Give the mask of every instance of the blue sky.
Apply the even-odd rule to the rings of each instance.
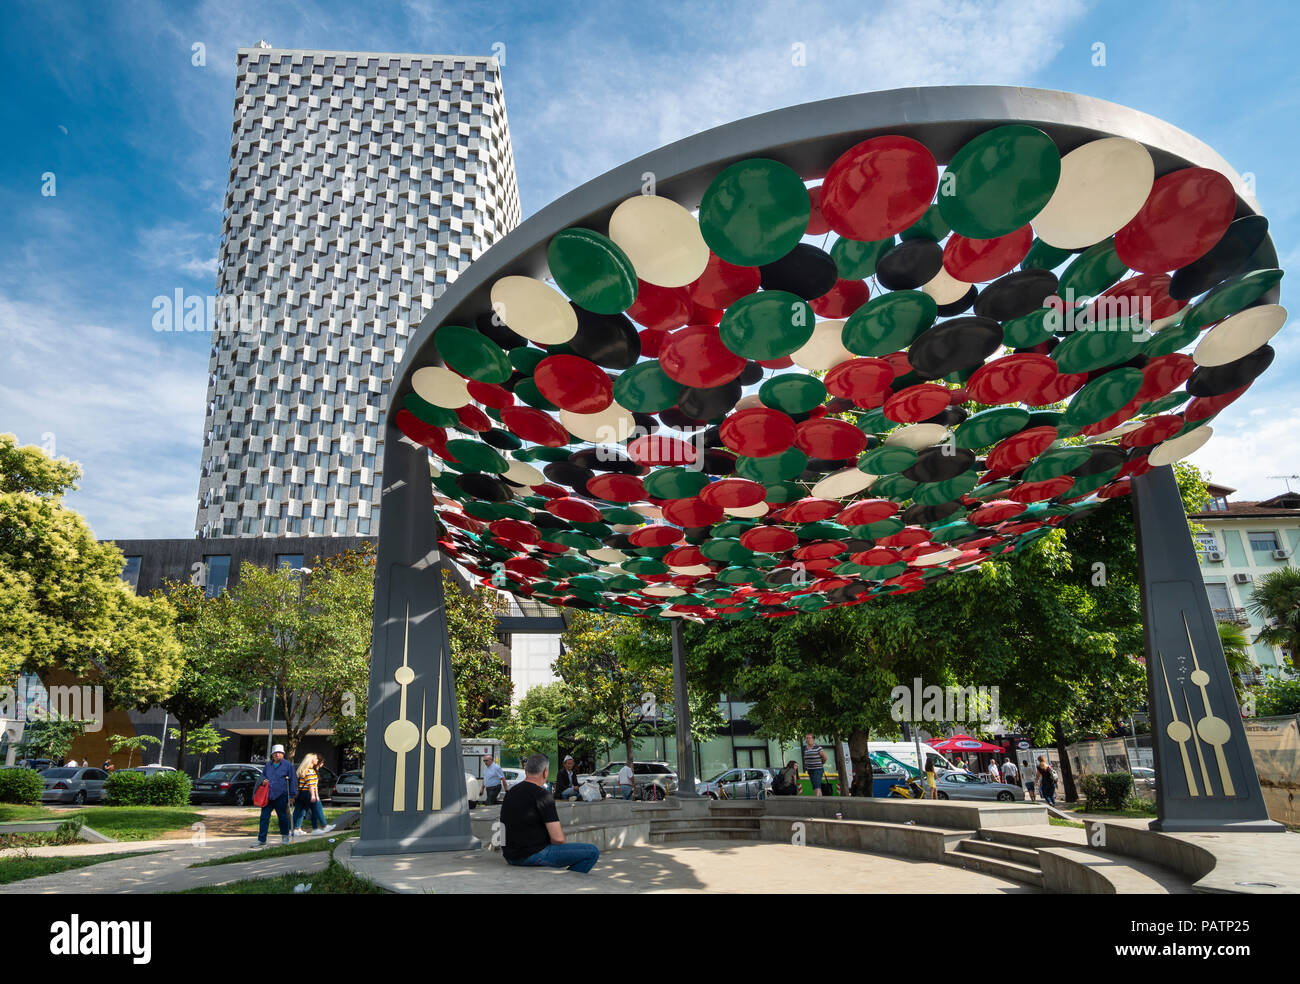
[[[734,119],[809,100],[907,85],[989,83],[1059,88],[1120,102],[1167,120],[1214,146],[1239,172],[1252,174],[1284,266],[1300,272],[1300,195],[1293,175],[1299,142],[1300,91],[1294,57],[1300,8],[1289,3],[973,2],[968,1],[658,4],[642,2],[276,3],[9,3],[0,51],[5,87],[0,178],[0,428],[84,463],[87,475],[70,500],[101,537],[192,536],[208,354],[207,334],[157,333],[151,327],[153,297],[174,292],[213,294],[234,93],[234,51],[264,38],[277,47],[481,54],[504,50],[503,78],[525,217],[582,182],[661,144]],[[1300,415],[1300,337],[1291,324],[1273,341],[1279,355],[1269,373],[1215,421],[1216,437],[1192,460],[1249,499],[1272,495],[1285,487],[1267,476],[1300,471],[1294,438]],[[206,65],[192,65],[193,44],[205,45]],[[55,196],[41,195],[44,174],[53,173]],[[1283,304],[1296,294],[1295,273],[1284,283]],[[1096,43],[1105,44],[1105,66],[1092,65]],[[795,44],[804,45],[806,65],[791,64]]]

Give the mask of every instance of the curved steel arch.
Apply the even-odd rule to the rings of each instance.
[[[1157,176],[1188,166],[1210,167],[1228,177],[1237,193],[1237,218],[1261,211],[1242,178],[1211,147],[1168,123],[1122,105],[1061,91],[997,86],[908,88],[846,96],[782,109],[710,129],[638,157],[582,185],[532,216],[482,255],[440,296],[414,333],[388,395],[367,739],[368,779],[365,785],[362,833],[355,854],[456,850],[477,846],[470,829],[447,636],[427,452],[408,443],[393,423],[416,368],[439,363],[430,343],[434,328],[490,310],[490,285],[503,275],[547,276],[546,247],[552,235],[573,225],[604,229],[614,208],[653,176],[656,192],[694,210],[713,175],[732,162],[759,155],[779,160],[807,179],[819,178],[844,150],[871,136],[892,132],[919,140],[944,164],[968,140],[995,125],[1029,123],[1051,135],[1063,153],[1093,139],[1119,135],[1144,144],[1152,155]],[[1153,600],[1151,588],[1157,581],[1178,581],[1178,605],[1194,610],[1186,633],[1211,668],[1217,699],[1233,692],[1185,525],[1171,470],[1167,466],[1134,481],[1142,553],[1149,654],[1175,643],[1180,630]],[[1248,794],[1222,800],[1204,821],[1206,798],[1189,800],[1169,786],[1178,749],[1156,741],[1156,762],[1161,781],[1161,821],[1167,829],[1268,823],[1248,751],[1232,761],[1237,788]],[[415,721],[416,694],[424,705],[419,744],[403,751]],[[451,736],[441,748],[428,741],[435,717]],[[1155,672],[1148,674],[1152,711],[1160,709]],[[1276,264],[1276,250],[1267,238],[1258,257]],[[412,669],[412,682],[404,687],[395,676],[403,666]],[[1246,748],[1239,717],[1235,721],[1236,750]],[[435,752],[438,764],[430,789],[426,781]],[[1194,807],[1166,815],[1169,804]],[[413,759],[422,764],[412,778]]]

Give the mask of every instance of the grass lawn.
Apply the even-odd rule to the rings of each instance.
[[[241,828],[248,830],[254,834],[258,831],[259,823],[259,812],[255,812],[240,821]],[[344,813],[354,811],[357,807],[346,807],[342,808],[325,808],[324,813],[327,821],[331,822]],[[270,835],[279,836],[277,821],[274,813],[271,814]],[[310,829],[310,816],[306,815],[303,821],[304,829]],[[292,819],[292,805],[289,812]]]
[[[286,846],[279,846],[256,849],[226,856],[216,859],[190,865],[191,868],[207,867],[235,863],[331,850],[336,846],[339,840],[356,835],[356,831],[329,835],[305,836]]]
[[[1159,815],[1153,803],[1149,807],[1137,808],[1125,807],[1117,810],[1099,806],[1091,807],[1084,803],[1070,805],[1064,808],[1080,813],[1101,815],[1107,817],[1140,818],[1153,818]]]
[[[259,879],[249,879],[218,886],[202,886],[176,894],[199,894],[212,895],[295,894],[295,885],[310,884],[310,890],[306,894],[340,894],[347,895],[370,894],[385,894],[381,888],[372,882],[353,873],[332,858],[332,846],[326,837],[320,842],[331,849],[331,856],[327,869],[315,872],[299,872]],[[296,853],[291,848],[283,852],[267,849],[251,853],[254,859],[282,853]]]
[[[148,840],[157,838],[169,832],[187,828],[203,819],[202,815],[187,807],[95,807],[73,810],[53,810],[38,806],[21,806],[5,804],[0,806],[0,822],[38,820],[52,820],[63,821],[78,819],[84,824],[105,835],[120,841]]]
[[[1079,828],[1084,828],[1085,824],[1079,822],[1061,819],[1049,815],[1049,825]]]
[[[158,853],[158,851],[142,851],[138,852],[81,856],[75,857],[26,857],[19,855],[0,858],[0,884],[7,884],[27,879],[126,858]]]

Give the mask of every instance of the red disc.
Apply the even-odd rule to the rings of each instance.
[[[671,288],[654,285],[638,280],[638,291],[635,299],[625,312],[632,320],[648,329],[657,330],[670,330],[685,325],[689,317],[691,302],[685,288]]]
[[[952,234],[945,246],[943,254],[943,268],[956,280],[967,283],[982,283],[991,281],[1012,270],[1027,254],[1032,244],[1033,234],[1030,225],[1026,224],[1019,229],[1000,237],[985,240],[968,238],[956,233]]]
[[[894,534],[877,539],[877,546],[900,547],[906,547],[929,540],[930,534],[925,528],[910,526]]]
[[[662,370],[670,379],[691,387],[711,388],[722,385],[736,378],[745,368],[747,359],[731,352],[723,343],[717,328],[707,325],[691,325],[671,333],[660,348],[659,359]]]
[[[493,422],[483,411],[471,404],[467,404],[455,411],[459,421],[465,428],[481,433],[485,433],[493,429]]]
[[[891,366],[893,370],[895,378],[914,371],[907,357],[907,353],[903,351],[899,351],[879,357]]]
[[[932,418],[950,405],[950,392],[946,387],[935,384],[922,383],[908,387],[895,393],[884,402],[882,412],[887,419],[901,423],[915,423]]]
[[[741,478],[727,478],[712,483],[704,488],[699,494],[700,499],[723,508],[741,508],[754,505],[765,500],[766,491],[764,486],[756,482]]]
[[[725,446],[739,455],[747,457],[765,457],[777,454],[789,448],[795,441],[796,429],[794,422],[787,414],[768,408],[756,407],[734,413],[727,417],[720,426],[719,435]]]
[[[549,447],[560,447],[568,444],[570,438],[567,430],[545,412],[531,407],[515,406],[502,410],[502,421],[511,432],[525,441]]]
[[[1115,498],[1130,494],[1132,490],[1130,478],[1121,478],[1105,486],[1097,491],[1096,495],[1100,498]]]
[[[993,405],[1008,403],[1027,403],[1058,375],[1057,364],[1049,356],[1029,353],[1006,355],[981,366],[966,383],[966,389],[971,398],[980,404]]]
[[[1043,386],[1025,400],[1021,401],[1031,406],[1046,406],[1061,401],[1078,390],[1087,382],[1089,377],[1089,373],[1059,373],[1046,381]]]
[[[586,488],[590,494],[605,501],[626,503],[640,501],[647,497],[640,478],[631,475],[610,473],[600,475],[588,480]]]
[[[612,384],[608,375],[598,366],[586,359],[573,355],[562,354],[545,357],[535,368],[533,378],[541,395],[560,408],[581,414],[594,414],[608,408],[613,401]]]
[[[805,235],[814,236],[824,235],[831,230],[822,213],[820,205],[821,191],[821,185],[808,188],[808,192],[811,206],[811,214]]]
[[[1150,447],[1169,439],[1182,430],[1186,422],[1182,416],[1169,414],[1149,418],[1142,422],[1142,426],[1121,436],[1119,443],[1125,447]]]
[[[876,241],[899,233],[919,220],[932,202],[938,182],[937,163],[926,146],[910,138],[896,135],[884,135],[863,141],[843,153],[831,166],[821,187],[821,212],[832,229],[842,236],[861,241]]]
[[[1052,426],[1040,426],[1026,429],[1005,439],[996,445],[987,457],[987,469],[1002,474],[1010,474],[1029,462],[1049,447],[1058,438],[1057,429]]]
[[[813,542],[795,551],[794,556],[796,560],[809,562],[824,561],[837,556],[845,551],[846,545],[843,541],[824,540]]]
[[[514,405],[515,399],[512,393],[500,386],[475,380],[467,380],[467,389],[472,399],[477,402],[496,409],[504,409]]]
[[[637,438],[627,446],[627,455],[639,465],[656,466],[693,464],[697,459],[697,452],[694,446],[677,438],[653,434]]]
[[[839,515],[839,521],[842,525],[849,526],[866,525],[890,517],[899,511],[900,506],[888,499],[868,499],[855,502],[843,510]]]
[[[395,423],[404,436],[417,443],[432,450],[441,457],[446,458],[446,433],[444,428],[429,424],[421,420],[408,410],[402,408],[396,416]]]
[[[531,491],[546,498],[556,499],[566,497],[569,492],[560,486],[550,483],[543,483],[543,484],[531,487]]]
[[[1140,274],[1119,282],[1102,293],[1090,306],[1091,316],[1101,323],[1116,318],[1140,317],[1146,323],[1172,316],[1189,303],[1170,298],[1169,289],[1172,279],[1168,274]]]
[[[662,507],[662,516],[669,522],[685,528],[709,526],[720,521],[724,515],[722,507],[705,501],[699,497],[671,500]]]
[[[519,520],[509,519],[500,519],[489,524],[489,528],[492,532],[496,536],[526,544],[535,544],[540,542],[541,536],[537,528],[530,523]]]
[[[811,457],[833,460],[856,458],[866,448],[867,438],[864,432],[852,424],[835,418],[803,420],[796,428],[795,445]]]
[[[1129,459],[1120,471],[1119,477],[1136,477],[1151,471],[1153,467],[1149,462],[1147,455],[1143,454],[1133,458]]]
[[[472,518],[459,513],[448,510],[435,510],[437,517],[445,524],[468,530],[472,532],[477,532],[483,529],[483,525]]]
[[[1191,400],[1183,414],[1188,422],[1192,423],[1212,417],[1241,396],[1248,389],[1248,385],[1226,393],[1211,397],[1199,397]]]
[[[1165,273],[1188,265],[1208,252],[1220,239],[1232,221],[1236,205],[1236,197],[1230,182],[1221,172],[1205,168],[1190,167],[1164,175],[1156,180],[1146,201],[1135,217],[1115,234],[1115,248],[1119,260],[1132,269],[1146,273]]]
[[[711,253],[705,269],[697,279],[685,288],[691,300],[701,306],[714,309],[724,309],[736,300],[759,289],[761,276],[758,268],[731,264]]]
[[[856,358],[841,363],[827,372],[824,382],[828,391],[834,396],[853,400],[858,406],[867,407],[880,404],[895,377],[892,366],[884,360],[875,358]]]
[[[708,566],[710,562],[700,551],[698,547],[691,545],[686,545],[672,550],[662,558],[662,562],[672,567]]]
[[[651,359],[657,358],[663,343],[667,338],[670,332],[644,329],[638,333],[641,345],[641,355]]]
[[[1007,498],[1015,502],[1028,504],[1053,498],[1066,492],[1073,486],[1075,481],[1073,477],[1068,475],[1064,475],[1041,481],[1024,483],[1010,490],[1006,494]]]
[[[1026,508],[1022,502],[1007,500],[995,500],[987,503],[976,510],[968,516],[967,521],[972,524],[979,526],[989,526],[1003,522],[1021,514]]]
[[[1085,426],[1080,429],[1080,434],[1089,437],[1101,435],[1129,421],[1140,409],[1143,402],[1135,398],[1117,411],[1102,420]]]
[[[798,541],[797,535],[792,531],[776,526],[758,526],[748,530],[740,536],[741,545],[752,551],[774,553],[781,552],[795,545]]]
[[[546,511],[560,518],[571,522],[590,523],[600,523],[602,518],[600,512],[587,501],[571,497],[549,500],[545,506]]]
[[[1191,356],[1179,352],[1154,358],[1142,368],[1143,383],[1135,398],[1144,403],[1157,399],[1172,392],[1190,377],[1195,368],[1195,363]]]
[[[681,540],[684,536],[684,531],[674,526],[658,524],[641,527],[629,535],[629,542],[638,547],[659,547],[668,546]]]
[[[505,562],[506,568],[522,576],[529,577],[542,577],[546,572],[546,565],[541,561],[532,557],[524,557],[516,556]]]
[[[869,550],[853,554],[850,559],[852,563],[864,566],[886,566],[898,562],[901,553],[896,549],[881,547],[876,547]]]
[[[847,318],[870,299],[870,287],[865,281],[837,279],[835,285],[826,293],[810,302],[814,311],[819,317],[831,319]]]
[[[807,497],[799,500],[788,507],[783,512],[786,521],[796,523],[809,523],[822,521],[830,518],[840,512],[843,504],[835,500],[821,498]]]

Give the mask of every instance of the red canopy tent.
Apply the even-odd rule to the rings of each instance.
[[[940,741],[930,741],[929,743],[935,750],[946,754],[950,752],[977,753],[1005,753],[1005,749],[1001,746],[988,743],[964,734],[959,734]]]

